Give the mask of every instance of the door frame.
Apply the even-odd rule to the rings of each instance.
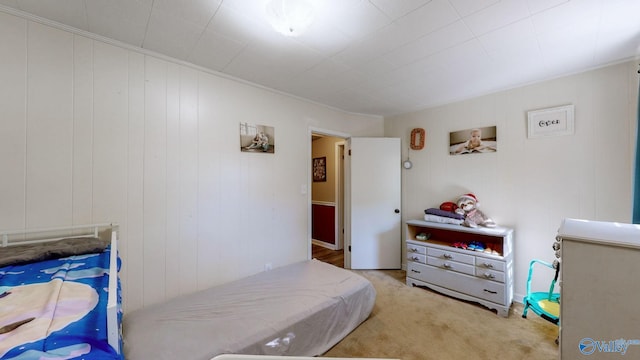
[[[327,129],[313,127],[309,127],[307,136],[308,140],[307,163],[307,182],[306,186],[307,204],[307,240],[308,252],[307,259],[312,259],[312,181],[312,175],[310,170],[312,167],[312,135],[315,134],[330,136],[344,139],[342,146],[346,146],[346,139],[351,137],[350,134]],[[342,217],[339,222],[344,227],[345,210],[342,213]],[[336,207],[340,206],[344,209],[344,203],[340,204],[336,203]],[[346,246],[343,242],[343,248]],[[336,201],[340,201],[339,197]],[[337,238],[336,242],[340,240]],[[336,208],[336,214],[338,211]]]
[[[346,145],[346,139],[335,143],[335,166],[336,180],[335,184],[336,204],[336,210],[335,219],[336,229],[335,240],[336,238],[335,250],[343,250],[344,246],[344,220],[345,216],[344,195],[344,185],[345,181],[344,174],[344,156]]]

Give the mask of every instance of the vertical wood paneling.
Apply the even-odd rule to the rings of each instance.
[[[180,76],[180,118],[179,123],[180,145],[179,163],[180,185],[180,220],[179,224],[181,245],[179,255],[181,279],[180,292],[185,293],[197,288],[197,259],[198,249],[197,245],[198,227],[198,108],[198,73],[183,66]]]
[[[166,292],[165,297],[173,297],[180,294],[180,286],[181,280],[179,255],[182,242],[179,236],[180,205],[180,169],[179,165],[180,153],[180,131],[179,127],[180,105],[180,66],[173,64],[168,64],[167,68],[166,116],[166,233]]]
[[[167,63],[146,55],[145,60],[145,120],[144,155],[144,271],[144,306],[163,300],[165,296],[166,282],[166,215],[167,191],[166,187],[167,171],[167,147]]]
[[[633,158],[627,149],[633,148],[633,144],[628,142],[628,137],[623,137],[619,135],[628,133],[630,124],[634,122],[634,113],[629,113],[627,105],[629,99],[627,93],[627,84],[625,80],[628,75],[623,66],[618,66],[604,69],[594,75],[594,80],[597,85],[598,95],[594,97],[594,103],[590,104],[591,112],[594,117],[593,126],[594,133],[597,134],[594,141],[585,145],[592,149],[594,163],[601,174],[614,174],[621,173],[623,169],[632,170]],[[631,175],[620,179],[616,176],[597,176],[595,192],[595,201],[597,210],[596,217],[603,219],[613,221],[621,219],[631,222],[630,210],[632,206],[630,197],[628,204],[621,204],[618,199],[625,197],[629,190],[633,188]],[[606,146],[606,144],[617,144],[614,146]],[[630,117],[633,121],[624,121]]]
[[[126,222],[128,201],[127,197],[128,122],[129,103],[128,88],[128,52],[120,48],[94,41],[94,57],[93,82],[94,94],[93,161],[92,174],[93,222],[109,222],[118,223],[121,227],[119,250],[123,259],[127,259],[128,238],[126,234]],[[127,278],[129,261],[125,261],[121,271],[124,290],[128,290],[128,283]]]
[[[72,189],[73,193],[72,214],[74,224],[88,224],[92,222],[93,192],[93,100],[93,41],[82,36],[74,36],[73,60],[73,172]]]
[[[220,256],[222,249],[226,248],[227,242],[221,242],[221,235],[217,226],[225,220],[220,210],[220,190],[219,186],[220,168],[220,146],[216,141],[221,132],[217,123],[221,121],[219,113],[219,93],[222,89],[215,87],[215,81],[211,76],[201,73],[199,82],[198,119],[198,231],[197,275],[198,288],[204,288],[214,283],[216,270],[220,266],[224,267],[224,258]],[[225,210],[227,214],[236,213],[238,204],[233,208]]]
[[[128,132],[127,185],[127,216],[123,233],[125,250],[122,257],[127,260],[122,272],[123,280],[123,290],[126,295],[123,299],[125,309],[136,309],[143,306],[144,272],[144,189],[143,183],[144,175],[144,141],[145,97],[145,84],[144,71],[145,59],[144,55],[129,51],[128,63],[129,87]]]
[[[128,58],[126,50],[113,46],[95,42],[94,47],[94,108],[93,159],[94,163],[93,170],[93,220],[97,222],[119,222],[125,219],[126,209],[126,169],[128,134],[128,79],[127,72]]]
[[[30,228],[68,225],[72,224],[72,190],[73,104],[73,34],[31,22],[28,26],[27,85],[28,100],[27,107],[26,209],[26,226]]]
[[[211,85],[218,89],[215,93],[215,128],[211,130],[211,141],[217,154],[224,154],[224,156],[218,155],[215,163],[217,167],[216,171],[215,186],[217,193],[216,201],[215,238],[214,252],[218,253],[221,248],[226,250],[221,256],[214,271],[221,273],[221,279],[229,280],[232,274],[245,274],[250,273],[253,266],[249,266],[244,262],[233,261],[232,258],[240,258],[249,252],[245,250],[247,243],[252,243],[261,236],[254,226],[256,219],[251,219],[246,222],[242,221],[240,214],[256,207],[260,207],[241,184],[240,169],[248,165],[241,159],[249,154],[240,151],[240,137],[239,132],[240,120],[260,124],[264,124],[263,120],[247,115],[254,111],[260,111],[253,106],[238,106],[237,85],[217,79]],[[248,176],[265,180],[270,175],[261,172],[257,169],[249,169]],[[254,155],[266,155],[267,159],[273,154],[251,154]],[[240,228],[241,236],[235,236]],[[258,267],[262,270],[262,265],[254,264]],[[255,251],[262,254],[256,247]]]
[[[0,179],[0,228],[7,229],[16,229],[25,226],[25,188],[26,114],[26,90],[27,54],[26,50],[27,36],[27,21],[0,12],[0,53],[2,57],[0,69],[0,108],[3,114],[0,123],[0,164],[3,173]]]

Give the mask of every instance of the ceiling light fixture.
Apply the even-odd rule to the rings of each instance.
[[[303,0],[271,0],[265,7],[267,18],[276,31],[286,36],[297,36],[303,33],[313,21],[314,15],[314,10],[312,5],[309,1]]]

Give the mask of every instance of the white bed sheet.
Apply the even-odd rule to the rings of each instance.
[[[400,359],[374,358],[346,358],[324,357],[300,357],[280,356],[258,355],[244,355],[227,354],[223,355],[219,355],[211,360],[310,360],[319,359],[342,360],[398,360]]]
[[[207,360],[221,354],[248,354],[306,356],[315,356],[324,353],[352,331],[370,315],[375,301],[375,290],[369,281],[356,273],[314,260],[309,260],[293,264],[181,297],[127,314],[124,319],[124,355],[127,360],[154,359],[198,359]]]

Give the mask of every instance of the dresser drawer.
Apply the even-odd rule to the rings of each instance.
[[[505,284],[497,282],[475,278],[477,280],[467,288],[468,292],[467,293],[473,296],[491,301],[497,303],[503,304],[505,301]]]
[[[433,277],[433,271],[439,271],[438,269],[434,269],[430,267],[427,267],[427,265],[414,262],[407,262],[407,277],[417,279],[422,281],[429,282],[430,277]]]
[[[427,259],[426,255],[422,254],[414,253],[407,253],[407,258],[408,260],[425,264],[427,263]]]
[[[472,265],[461,263],[456,261],[448,260],[441,258],[431,257],[433,256],[427,256],[427,264],[446,270],[454,271],[470,275],[475,276],[475,267]]]
[[[505,276],[504,272],[492,270],[482,267],[476,267],[476,276],[485,279],[503,283],[505,282]]]
[[[427,255],[432,256],[430,257],[438,258],[449,261],[455,261],[461,263],[469,264],[471,265],[475,265],[475,258],[473,255],[463,254],[451,251],[444,250],[435,248],[427,248]]]
[[[505,300],[505,284],[483,279],[475,276],[459,273],[452,271],[444,271],[443,269],[417,263],[410,262],[407,266],[407,276],[411,278],[435,285],[481,299],[487,300],[499,304],[504,304]]]
[[[408,244],[406,245],[407,253],[413,253],[426,255],[427,251],[425,246],[423,246],[412,244]]]
[[[476,261],[476,266],[487,269],[499,271],[504,272],[505,270],[505,262],[503,261],[496,260],[479,257],[478,257]]]

